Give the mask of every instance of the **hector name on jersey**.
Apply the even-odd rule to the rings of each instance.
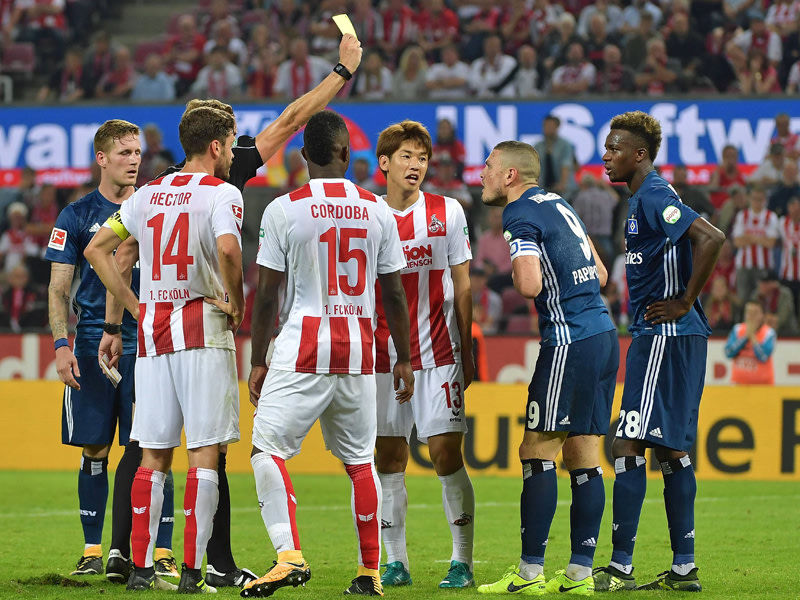
[[[633,318],[629,329],[634,337],[641,335],[699,335],[707,337],[711,332],[698,297],[688,313],[678,320],[658,325],[649,324],[643,319],[648,305],[656,301],[681,297],[691,276],[693,260],[691,242],[684,234],[699,215],[681,201],[676,191],[668,182],[653,171],[646,176],[637,192],[630,197],[625,233],[626,251],[626,276]]]
[[[227,315],[214,306],[204,301],[204,297],[223,298],[225,293],[217,253],[217,238],[226,234],[235,235],[241,247],[241,228],[243,213],[242,195],[236,187],[215,177],[201,173],[179,173],[157,179],[140,188],[106,223],[124,240],[130,233],[139,241],[140,249],[141,282],[139,332],[139,356],[154,356],[191,348],[210,347],[235,350],[233,335],[228,326]]]
[[[397,223],[404,254],[407,262],[402,272],[402,281],[406,293],[410,314],[411,365],[414,370],[427,369],[461,362],[460,335],[455,314],[454,289],[450,267],[464,263],[472,258],[466,219],[462,206],[455,199],[438,195],[420,192],[417,201],[404,211],[391,209]],[[376,372],[390,373],[396,359],[396,352],[390,337],[378,286],[378,324],[375,332],[376,358]]]
[[[106,289],[82,253],[106,220],[119,209],[120,205],[108,200],[96,189],[65,208],[59,214],[51,235],[45,255],[45,259],[55,263],[77,265],[80,281],[73,303],[74,310],[78,316],[74,352],[75,356],[95,356],[102,337],[106,303]],[[136,320],[125,310],[122,323],[123,354],[136,354]],[[139,280],[139,269],[137,264],[132,272],[132,289],[138,296]]]
[[[526,191],[519,200],[509,203],[503,210],[503,223],[504,235],[510,246],[511,259],[527,255],[540,258],[542,277],[542,290],[534,301],[538,313],[542,346],[562,346],[615,328],[601,297],[597,268],[584,225],[572,208],[559,196],[535,187]]]

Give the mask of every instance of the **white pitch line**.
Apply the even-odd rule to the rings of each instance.
[[[43,512],[35,511],[16,513],[0,513],[0,519],[22,519],[73,516],[77,515],[77,510],[57,510]],[[701,496],[696,499],[696,503],[748,500],[755,501],[768,501],[786,498],[790,496],[772,495],[770,496],[740,496],[736,498],[728,497],[715,497]],[[296,510],[303,512],[328,512],[351,511],[350,504],[313,506],[302,505],[302,496]],[[520,502],[480,502],[476,503],[476,508],[499,508],[518,507]],[[409,504],[408,508],[414,510],[438,510],[442,508],[441,503],[423,503],[421,504]],[[251,507],[231,507],[231,513],[245,513],[258,512],[258,508],[256,504]],[[662,504],[664,499],[658,498],[644,499],[646,504]],[[571,505],[571,500],[559,500],[558,506],[567,506]],[[610,498],[606,504],[611,505]]]

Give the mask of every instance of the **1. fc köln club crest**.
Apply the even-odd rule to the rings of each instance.
[[[444,230],[444,224],[437,218],[436,214],[432,214],[430,218],[430,222],[428,228],[430,233],[435,234]]]

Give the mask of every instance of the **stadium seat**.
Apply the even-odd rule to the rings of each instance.
[[[512,287],[503,289],[501,294],[503,310],[503,315],[509,316],[513,314],[523,312],[523,307],[527,313],[527,300]]]
[[[505,332],[511,334],[523,334],[532,335],[531,319],[530,315],[511,314],[508,318],[506,325]]]
[[[159,37],[141,41],[137,45],[134,52],[134,66],[138,71],[143,71],[147,56],[153,53],[162,54],[166,41],[166,39],[162,36]]]
[[[10,43],[4,47],[2,55],[2,61],[0,64],[0,72],[7,74],[22,74],[29,78],[33,75],[36,63],[34,44],[29,42],[22,42],[18,43]]]

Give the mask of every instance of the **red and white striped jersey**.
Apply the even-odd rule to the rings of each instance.
[[[740,211],[735,218],[732,234],[734,239],[746,234],[750,235],[763,236],[778,239],[780,235],[779,231],[778,216],[772,211],[765,209],[757,213],[748,208]],[[753,268],[770,269],[774,268],[773,261],[773,249],[753,244],[738,249],[735,259],[736,268]]]
[[[308,373],[359,374],[374,374],[375,283],[378,275],[400,271],[406,264],[400,245],[396,224],[385,200],[345,179],[313,179],[304,186],[271,202],[262,216],[257,264],[286,274],[286,289],[280,315],[281,331],[276,340],[270,363],[270,369]]]
[[[233,334],[228,327],[227,315],[212,305],[203,301],[205,297],[222,299],[225,295],[217,250],[217,238],[227,234],[235,235],[241,246],[241,226],[243,214],[243,197],[236,187],[217,178],[203,173],[185,173],[179,172],[155,180],[138,190],[120,208],[119,219],[126,230],[140,243],[140,314],[138,330],[138,356],[154,356],[192,348],[211,347],[235,350]]]
[[[427,369],[461,362],[460,337],[454,309],[454,288],[450,267],[471,260],[472,256],[465,214],[460,204],[452,198],[421,192],[418,200],[402,212],[391,209],[397,222],[402,246],[407,262],[401,274],[410,313],[411,364],[414,370]],[[378,324],[376,334],[376,372],[390,372],[397,357],[379,297]]]
[[[787,216],[780,218],[779,226],[782,245],[780,273],[779,274],[780,279],[791,281],[796,281],[800,280],[800,222],[796,222]]]

